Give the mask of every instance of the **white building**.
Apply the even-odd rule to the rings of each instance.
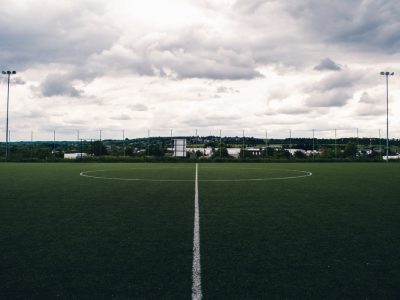
[[[284,149],[284,150],[289,152],[292,156],[297,152],[301,152],[305,154],[306,154],[306,151],[303,149],[294,149],[290,148],[292,149]]]
[[[384,155],[382,158],[384,159],[382,160],[387,160],[387,159],[391,160],[396,159],[400,159],[400,154],[391,156],[390,155],[388,156]]]
[[[251,148],[246,148],[245,150],[246,152],[250,152],[253,156],[259,156],[261,155],[261,151],[260,148],[253,148],[249,147]]]
[[[227,148],[228,155],[232,156],[233,157],[238,158],[240,154],[241,150],[241,148]]]
[[[187,148],[188,153],[189,152],[196,153],[196,152],[199,151],[201,152],[203,156],[211,156],[212,152],[212,148],[210,147],[206,147],[208,148]]]
[[[186,157],[186,151],[187,153],[186,144],[186,139],[174,139],[173,157]]]
[[[78,159],[83,157],[87,157],[89,155],[86,153],[64,153],[64,159]]]

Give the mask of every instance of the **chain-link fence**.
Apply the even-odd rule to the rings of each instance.
[[[149,129],[144,132],[126,129],[106,129],[92,130],[74,129],[70,130],[66,129],[35,131],[9,131],[9,142],[0,142],[0,156],[8,160],[52,160],[105,157],[173,157],[174,139],[179,138],[186,139],[188,157],[231,158],[245,159],[258,158],[327,158],[371,157],[376,158],[386,156],[386,150],[390,156],[399,156],[400,140],[392,137],[389,141],[389,148],[386,147],[386,132],[376,129],[343,128],[296,130],[290,129],[284,130],[264,129],[212,129],[208,128],[194,129],[180,128],[182,129]],[[398,132],[393,132],[391,136],[398,136]]]

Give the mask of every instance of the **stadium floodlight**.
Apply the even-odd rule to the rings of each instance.
[[[387,131],[386,146],[386,162],[389,162],[388,156],[389,152],[389,132],[388,109],[388,77],[394,75],[394,72],[389,72],[385,71],[387,72],[380,72],[380,74],[386,76],[386,92],[387,98],[386,96],[387,108],[387,119],[386,126]]]
[[[9,120],[8,122],[9,116],[9,94],[10,80],[10,76],[16,74],[16,71],[2,71],[3,76],[4,75],[7,75],[8,79],[7,90],[7,98],[6,117],[6,142],[5,161],[9,160],[8,159],[9,150],[8,152],[9,132],[8,126]]]

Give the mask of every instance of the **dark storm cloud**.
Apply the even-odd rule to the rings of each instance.
[[[388,52],[390,53],[399,52],[400,40],[400,6],[397,0],[365,0],[343,1],[330,1],[307,0],[303,1],[291,1],[287,6],[289,12],[303,24],[305,25],[305,30],[311,31],[321,41],[334,44],[341,44],[349,46],[361,52]]]
[[[26,83],[22,78],[18,76],[12,75],[10,78],[10,84],[15,85],[25,85]],[[4,84],[7,84],[8,80],[7,75],[2,75],[2,77],[0,77],[0,82]]]
[[[174,79],[199,78],[228,80],[251,79],[263,76],[257,69],[257,65],[250,51],[241,49],[223,42],[213,33],[203,28],[194,27],[176,33],[152,34],[144,35],[138,39],[124,45],[115,45],[111,48],[93,56],[88,63],[89,67],[100,72],[110,71],[125,70],[144,76],[153,76],[168,77]]]
[[[313,68],[315,69],[313,70],[323,71],[328,70],[333,71],[337,71],[341,70],[341,69],[340,65],[336,64],[334,61],[329,58],[324,58],[326,59],[321,60],[321,62]]]
[[[329,90],[331,91],[320,92],[318,91],[310,94],[309,97],[306,102],[308,106],[315,107],[341,107],[347,104],[348,100],[351,99],[352,95],[353,94],[349,91],[345,90]]]
[[[44,97],[61,96],[76,97],[80,97],[81,91],[77,90],[71,83],[68,77],[64,75],[50,74],[46,78],[41,84],[39,88],[41,93]]]
[[[311,107],[340,107],[346,105],[349,99],[351,99],[358,85],[362,84],[364,78],[364,74],[355,71],[353,72],[348,70],[338,73],[333,73],[325,76],[318,82],[306,87],[305,92],[309,95],[306,104]]]
[[[356,72],[346,71],[347,72],[334,73],[326,76],[320,81],[313,86],[313,89],[323,91],[338,89],[345,88],[350,88],[364,79],[364,75],[360,72]]]
[[[17,2],[8,2],[7,6],[3,6],[0,16],[0,58],[3,63],[19,70],[23,70],[40,64],[53,63],[82,64],[91,55],[104,49],[109,48],[118,37],[117,31],[111,26],[104,22],[101,17],[104,12],[101,4],[88,1],[78,4],[70,4],[62,2],[36,1],[34,2],[25,2],[23,10]]]
[[[233,9],[238,10],[244,13],[252,14],[256,12],[261,6],[272,1],[262,0],[237,0],[233,6]]]

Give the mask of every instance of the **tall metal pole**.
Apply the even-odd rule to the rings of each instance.
[[[386,84],[387,100],[387,120],[386,124],[387,130],[386,149],[386,161],[389,162],[388,154],[389,152],[389,134],[388,123],[389,125],[388,120],[388,75],[386,71]]]
[[[337,136],[336,127],[335,130],[335,158],[337,158]]]
[[[8,127],[9,121],[9,95],[10,77],[10,73],[8,73],[8,81],[7,96],[6,119],[6,146],[5,159],[7,162],[8,158],[8,151],[9,135],[9,131]]]
[[[53,154],[55,154],[55,148],[56,146],[55,145],[56,133],[54,129],[53,131]]]
[[[315,131],[316,130],[312,129],[313,138],[312,139],[312,150],[313,160],[315,160]]]
[[[31,158],[33,155],[33,131],[31,131],[30,139],[31,143]]]
[[[123,151],[125,157],[126,155],[125,140],[124,130],[122,130],[123,145]]]
[[[381,139],[381,129],[379,129],[379,150],[381,158],[382,159],[383,154],[382,154]]]
[[[80,141],[80,158],[82,162],[83,159],[83,149],[82,138]]]
[[[10,76],[16,74],[16,71],[2,71],[3,76],[4,75],[7,75],[8,79],[7,82],[7,98],[6,117],[6,142],[5,161],[9,160],[8,159],[9,153],[9,144],[8,146],[9,140],[9,117],[9,98],[10,80]]]
[[[244,129],[243,132],[243,138],[242,153],[242,159],[244,159],[245,144]]]
[[[148,134],[147,149],[147,155],[150,155],[150,129],[148,129]]]
[[[220,141],[219,145],[220,159],[222,156],[222,141],[221,128],[220,131]]]
[[[357,141],[357,150],[356,155],[358,155],[359,151],[358,153],[359,149],[359,132],[357,127],[356,131]]]
[[[386,91],[387,97],[386,101],[387,107],[387,112],[386,117],[387,115],[386,122],[387,131],[386,144],[386,162],[389,162],[388,156],[389,152],[389,132],[388,112],[388,76],[393,76],[394,74],[394,72],[382,72],[379,74],[386,76]]]
[[[175,150],[173,140],[173,132],[171,128],[170,132],[171,144],[171,149],[173,153],[174,158],[176,153]]]

